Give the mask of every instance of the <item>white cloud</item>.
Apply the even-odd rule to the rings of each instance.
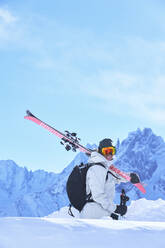
[[[1,8],[0,9],[0,21],[8,24],[15,22],[17,19],[13,14],[12,16],[12,13],[5,9]]]
[[[82,91],[102,101],[105,106],[106,111],[117,112],[125,115],[129,115],[148,120],[164,123],[165,119],[165,99],[164,95],[165,89],[164,61],[165,57],[165,43],[163,40],[155,41],[146,40],[141,37],[121,37],[118,43],[110,39],[106,41],[88,30],[80,30],[72,28],[67,28],[54,20],[43,19],[39,16],[33,16],[25,17],[23,13],[21,18],[15,17],[12,13],[7,10],[0,8],[0,38],[5,37],[10,41],[14,41],[18,48],[30,51],[28,59],[31,65],[47,70],[52,69],[55,74],[60,73],[60,79],[65,84],[69,84],[71,89],[80,89],[80,82],[84,82],[81,86]],[[98,68],[108,68],[106,69],[100,69],[98,72]]]
[[[94,77],[88,78],[86,81],[85,87],[82,86],[85,91],[91,96],[95,97],[103,101],[101,102],[106,106],[105,109],[106,111],[115,112],[126,115],[132,115],[132,116],[149,120],[164,124],[165,120],[165,99],[164,95],[165,91],[165,76],[156,76],[151,79],[146,76],[131,75],[118,72],[102,71]]]
[[[0,46],[2,46],[3,47],[8,45],[8,43],[6,42],[15,41],[17,39],[18,31],[17,24],[18,18],[15,16],[8,10],[4,8],[0,8]]]

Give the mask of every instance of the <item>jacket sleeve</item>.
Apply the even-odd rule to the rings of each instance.
[[[107,169],[97,165],[95,165],[88,170],[87,175],[87,184],[89,185],[90,191],[92,195],[92,199],[96,202],[100,204],[102,207],[103,208],[111,213],[116,209],[116,205],[114,203],[110,204],[110,202],[106,195],[105,190],[105,186],[107,173]]]
[[[119,183],[127,183],[130,181],[117,174],[113,172],[118,178],[116,181],[117,185]],[[125,174],[126,174],[130,177],[131,177],[131,173],[129,172],[125,172]],[[137,176],[139,177],[138,174]]]
[[[115,183],[117,184],[122,183],[126,183],[129,181],[118,174],[113,171],[109,169],[109,170],[112,174],[116,176],[116,182]],[[125,175],[126,174],[129,176],[130,176],[130,174],[128,171],[127,174],[125,171]],[[109,163],[108,165],[108,169],[110,167],[111,163]]]

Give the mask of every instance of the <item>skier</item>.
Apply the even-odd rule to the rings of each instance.
[[[128,181],[124,179],[118,175],[113,172],[109,172],[109,167],[113,158],[114,153],[115,155],[115,148],[112,144],[112,140],[107,138],[102,140],[99,144],[98,151],[92,152],[90,157],[88,163],[100,163],[105,166],[96,165],[89,168],[87,172],[86,179],[86,194],[90,196],[90,201],[88,197],[88,201],[85,205],[80,213],[80,218],[101,218],[105,216],[109,216],[113,219],[118,220],[119,216],[126,214],[127,208],[117,205],[113,203],[115,192],[115,185],[124,182]],[[132,177],[136,178],[137,182],[138,177],[135,173],[131,173]]]

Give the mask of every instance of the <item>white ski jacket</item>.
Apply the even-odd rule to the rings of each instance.
[[[121,183],[122,182],[126,182],[126,180],[122,178],[118,175],[113,172],[112,171],[113,175],[107,172],[110,170],[108,169],[111,164],[111,161],[106,160],[104,156],[97,152],[92,152],[91,156],[88,162],[89,163],[99,163],[104,164],[105,168],[99,165],[95,165],[89,168],[87,172],[86,181],[86,190],[87,196],[90,192],[92,196],[93,197],[89,198],[94,200],[94,202],[87,202],[82,210],[80,214],[80,218],[101,218],[105,216],[110,216],[112,212],[114,212],[116,208],[116,206],[113,202],[115,193],[115,184]],[[116,177],[112,176],[115,175]]]

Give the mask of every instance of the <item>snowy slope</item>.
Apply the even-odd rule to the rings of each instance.
[[[160,222],[157,221],[161,214],[163,216],[165,221],[165,201],[161,200],[153,201],[149,201],[145,199],[140,199],[132,203],[130,207],[130,214],[125,219],[117,221],[108,218],[96,220],[70,218],[66,218],[65,214],[59,218],[52,216],[40,218],[10,217],[0,218],[0,247],[3,248],[37,248],[35,247],[44,248],[54,248],[58,247],[63,248],[107,248],[111,247],[118,248],[124,247],[131,248],[147,247],[154,248],[165,248],[165,222]],[[146,216],[147,212],[149,213],[150,221],[146,222]]]
[[[135,201],[132,201],[130,206],[128,207],[128,211],[125,218],[127,219],[125,220],[138,221],[149,221],[164,222],[165,224],[165,200],[160,199],[156,200],[147,200],[143,198]]]
[[[145,222],[119,221],[117,222],[109,220],[81,220],[59,219],[37,218],[14,218],[0,218],[0,248],[37,248],[35,247],[43,248],[93,248],[107,248],[111,247],[118,248],[124,247],[131,248],[147,247],[152,248],[165,248],[165,222]]]
[[[137,200],[131,202],[130,206],[128,206],[128,210],[126,215],[124,217],[125,220],[136,221],[150,221],[165,222],[165,200],[160,199],[156,200],[147,200],[144,198]],[[68,207],[63,207],[65,208],[62,208],[58,211],[56,211],[46,217],[50,218],[68,218],[73,219],[73,217],[68,214]],[[78,218],[79,218],[79,212],[75,209],[72,206],[72,211],[75,217]],[[121,220],[123,219],[122,217]]]

